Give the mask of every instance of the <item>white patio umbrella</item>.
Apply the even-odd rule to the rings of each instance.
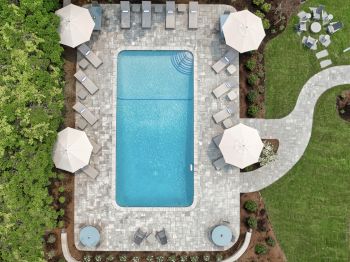
[[[53,160],[56,167],[60,169],[68,171],[73,173],[89,164],[91,154],[93,147],[90,142],[85,132],[81,131],[68,127],[58,133],[58,137],[53,149]]]
[[[260,154],[263,148],[263,144],[257,130],[243,124],[240,124],[225,130],[221,141],[219,147],[223,155],[225,162],[232,165],[236,166],[242,169],[246,167],[259,161]]]
[[[60,9],[55,12],[61,19],[59,29],[60,39],[60,43],[74,48],[79,45],[85,42],[89,41],[94,28],[95,24],[87,8],[83,8],[72,4],[70,4]]]
[[[265,32],[263,26],[261,18],[260,18],[247,10],[231,13],[225,22],[223,26],[223,33],[225,38],[226,44],[241,53],[247,52],[252,50],[256,50],[265,36]]]

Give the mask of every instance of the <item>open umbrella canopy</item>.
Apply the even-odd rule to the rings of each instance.
[[[265,36],[265,32],[263,26],[261,18],[260,18],[247,10],[231,13],[224,23],[223,28],[223,33],[225,38],[226,44],[241,53],[247,52],[252,50],[256,50]]]
[[[257,130],[253,128],[247,126],[243,124],[239,124],[226,130],[225,130],[221,141],[219,147],[223,155],[225,162],[232,165],[236,166],[242,169],[259,161],[260,154],[263,148],[263,144]]]
[[[56,167],[60,169],[68,171],[73,173],[89,164],[91,153],[93,148],[85,132],[74,129],[69,127],[65,129],[58,133],[58,137],[53,150],[53,160]]]
[[[87,8],[83,8],[72,4],[70,4],[60,9],[55,12],[61,19],[59,30],[60,38],[60,43],[74,48],[79,45],[85,42],[89,41],[94,28],[95,24]]]

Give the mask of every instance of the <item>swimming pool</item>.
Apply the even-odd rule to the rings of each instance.
[[[194,91],[193,72],[193,56],[191,52],[185,51],[141,51],[127,50],[119,53],[117,59],[117,68],[116,159],[116,201],[119,206],[126,207],[186,207],[192,205],[194,193],[194,177],[193,173],[194,151],[194,106],[193,95]]]

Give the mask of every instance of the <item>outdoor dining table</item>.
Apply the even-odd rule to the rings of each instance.
[[[83,245],[86,247],[95,247],[99,244],[100,240],[100,233],[98,229],[96,227],[92,226],[86,226],[82,228],[81,227],[79,234],[79,239],[82,245]]]
[[[313,33],[319,33],[321,31],[322,27],[320,23],[318,22],[314,22],[312,23],[310,28]]]
[[[228,226],[224,225],[219,225],[215,227],[214,228],[211,233],[211,238],[214,244],[222,247],[227,246],[231,243],[233,235],[231,230]]]

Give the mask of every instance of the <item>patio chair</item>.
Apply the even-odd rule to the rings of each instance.
[[[176,11],[175,5],[175,1],[166,1],[166,29],[174,29],[175,27],[175,9]]]
[[[78,70],[74,75],[74,76],[89,92],[92,95],[98,91],[98,87],[90,80],[82,70]]]
[[[232,81],[227,81],[223,83],[213,90],[213,92],[212,92],[216,98],[220,98],[222,96],[226,93],[230,91],[234,86],[234,82],[231,80]]]
[[[156,232],[155,236],[158,241],[159,241],[161,245],[163,245],[167,244],[167,238],[166,233],[164,228],[160,231],[156,231]]]
[[[147,232],[143,232],[140,228],[138,228],[134,235],[134,236],[133,240],[135,244],[140,245],[142,242],[147,236]]]
[[[331,22],[327,28],[327,31],[331,34],[333,34],[343,28],[343,23],[339,22],[333,22],[332,24]]]
[[[151,28],[151,18],[152,14],[151,5],[151,1],[142,1],[142,28]]]
[[[309,36],[308,37],[304,36],[302,40],[302,43],[307,47],[312,50],[317,50],[317,42],[319,41]]]
[[[325,25],[329,24],[333,19],[335,17],[331,14],[326,14],[328,15],[324,17],[323,20],[322,24]]]
[[[235,58],[237,56],[234,50],[229,50],[222,58],[213,65],[212,66],[213,70],[217,73],[221,72],[228,64],[232,63],[232,62]]]
[[[198,27],[198,2],[191,2],[193,1],[189,2],[189,29],[197,29]]]
[[[84,167],[79,170],[84,173],[90,177],[90,178],[94,179],[99,175],[99,171],[90,165],[88,165]]]
[[[302,22],[306,22],[310,20],[312,16],[311,14],[304,11],[302,11],[298,13],[297,16],[299,17],[299,21]]]
[[[73,107],[74,110],[80,114],[91,126],[95,124],[96,123],[98,119],[93,115],[91,111],[82,104],[79,102],[77,102]]]
[[[129,29],[130,27],[130,8],[130,2],[128,1],[120,1],[121,13],[121,28],[124,29]]]
[[[228,107],[224,109],[223,109],[215,114],[213,116],[214,121],[218,124],[219,123],[226,119],[232,115],[234,111],[233,107]]]
[[[219,146],[223,136],[223,134],[220,134],[216,136],[212,139],[215,145],[219,148]]]
[[[98,58],[96,54],[93,52],[91,50],[86,44],[82,44],[78,47],[78,51],[92,64],[95,68],[97,68],[103,63],[100,58]]]
[[[324,68],[330,66],[332,63],[333,62],[329,59],[325,60],[322,60],[320,63],[321,68]]]
[[[220,158],[214,161],[213,164],[213,165],[217,171],[218,171],[225,167],[227,164],[224,159],[225,158],[221,157]]]
[[[331,40],[329,35],[320,35],[319,38],[320,43],[325,47],[327,47],[331,44]]]
[[[323,50],[317,53],[316,54],[316,58],[319,59],[323,58],[328,56],[329,54],[327,50]]]
[[[322,5],[318,5],[320,6],[316,8],[314,7],[310,7],[311,12],[312,10],[313,18],[316,20],[321,20],[324,16],[324,8],[326,8]]]
[[[295,26],[296,30],[296,31],[301,33],[302,32],[306,32],[307,30],[307,26],[306,22],[301,22]]]

